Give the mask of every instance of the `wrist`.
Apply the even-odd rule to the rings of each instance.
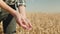
[[[25,18],[26,18],[26,14],[24,14],[20,13],[21,16]]]
[[[16,12],[14,16],[16,18],[20,16],[19,12]]]
[[[20,14],[24,17],[26,17],[26,12],[24,11],[26,11],[24,6],[19,6],[18,9]]]

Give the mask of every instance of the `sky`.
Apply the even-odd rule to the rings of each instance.
[[[26,10],[32,12],[52,12],[50,13],[54,12],[52,13],[56,12],[59,13],[60,11],[60,0],[27,0],[26,5]]]

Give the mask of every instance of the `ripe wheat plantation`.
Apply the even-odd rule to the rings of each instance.
[[[30,31],[25,30],[21,27],[17,26],[19,25],[16,26],[17,30],[16,29],[17,32],[15,33],[20,34],[60,34],[60,14],[56,13],[58,14],[54,14],[42,13],[37,13],[39,12],[35,13],[29,13],[28,11],[27,16],[30,21],[31,21],[32,25],[32,30]],[[1,28],[0,26],[0,33],[2,34],[2,24],[0,24]]]

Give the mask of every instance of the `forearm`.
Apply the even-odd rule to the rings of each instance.
[[[26,16],[26,11],[25,13],[26,9],[25,11],[25,6],[23,5],[18,7],[20,14],[24,16],[25,18]]]
[[[25,17],[26,17],[26,11],[25,13],[26,9],[25,11],[26,5],[26,0],[19,0],[18,3],[18,10],[20,13],[21,14]]]
[[[17,12],[6,4],[6,3],[2,1],[4,0],[0,0],[0,7],[4,9],[12,15],[15,16],[17,16],[15,15],[19,13]]]

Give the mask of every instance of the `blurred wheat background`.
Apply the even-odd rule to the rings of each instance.
[[[19,25],[16,26],[17,30],[16,29],[17,33],[15,34],[60,34],[60,14],[57,13],[55,14],[41,13],[37,12],[35,13],[27,13],[27,16],[28,18],[31,22],[33,26],[31,27],[33,27],[31,31],[24,30],[23,28],[18,26]],[[3,30],[2,27],[2,23],[0,23],[0,34],[4,33],[1,31]]]

